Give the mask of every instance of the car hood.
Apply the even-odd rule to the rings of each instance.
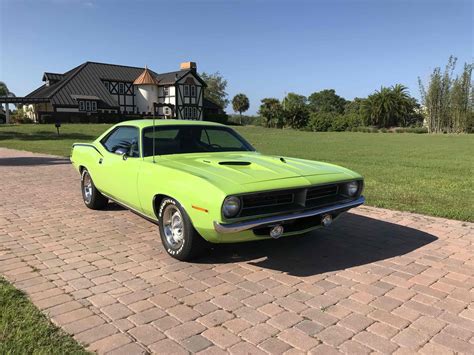
[[[161,163],[175,169],[179,170],[214,181],[217,183],[225,180],[230,183],[242,185],[251,184],[275,180],[296,178],[309,176],[338,174],[350,172],[349,170],[330,164],[313,161],[291,158],[275,156],[269,156],[254,152],[231,152],[227,153],[198,153],[162,156]]]

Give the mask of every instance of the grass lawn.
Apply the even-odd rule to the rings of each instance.
[[[248,127],[236,127],[258,150],[264,153],[325,161],[345,166],[364,175],[366,183],[365,195],[369,205],[398,210],[402,210],[474,222],[474,135],[442,135],[334,132],[320,133]],[[91,141],[111,125],[64,124],[61,130],[61,137],[56,137],[55,125],[40,125],[0,126],[0,146],[37,152],[68,156],[72,142]]]
[[[21,291],[17,290],[0,276],[0,354],[89,354],[86,350],[71,337],[55,326],[33,305]]]

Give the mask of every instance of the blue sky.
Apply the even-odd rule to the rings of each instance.
[[[0,77],[17,96],[22,96],[39,86],[43,71],[63,72],[88,60],[136,66],[146,65],[159,72],[177,70],[181,61],[192,60],[198,62],[198,71],[221,72],[228,81],[228,92],[231,97],[240,91],[246,93],[251,101],[250,113],[256,113],[261,97],[283,97],[288,91],[307,95],[326,88],[334,88],[338,94],[348,99],[366,96],[382,85],[405,84],[414,96],[419,97],[417,77],[427,78],[434,67],[445,65],[450,54],[457,56],[460,62],[473,61],[473,2],[466,0],[437,1],[419,0],[382,1],[378,0],[278,1],[189,0],[185,1],[39,0],[34,1],[0,0]]]

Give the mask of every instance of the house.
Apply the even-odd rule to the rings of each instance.
[[[180,70],[164,73],[158,73],[147,68],[143,68],[95,62],[86,62],[64,73],[45,72],[42,79],[45,84],[22,98],[17,98],[15,102],[25,104],[25,112],[31,119],[38,121],[42,115],[54,115],[54,113],[70,113],[87,115],[105,113],[152,115],[163,118],[192,119],[200,120],[204,119],[204,92],[206,85],[197,72],[196,62],[185,62],[180,64]],[[216,110],[215,103],[212,109]]]

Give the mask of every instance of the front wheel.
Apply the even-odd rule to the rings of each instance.
[[[190,260],[197,256],[204,248],[205,242],[201,236],[195,230],[186,212],[178,202],[171,198],[166,198],[161,202],[158,216],[159,220],[159,226],[160,236],[164,247],[169,255],[179,260],[184,261]]]
[[[91,177],[87,169],[82,170],[81,183],[81,188],[82,192],[83,200],[86,206],[91,209],[97,210],[104,209],[108,203],[108,199],[99,192],[95,186]]]

